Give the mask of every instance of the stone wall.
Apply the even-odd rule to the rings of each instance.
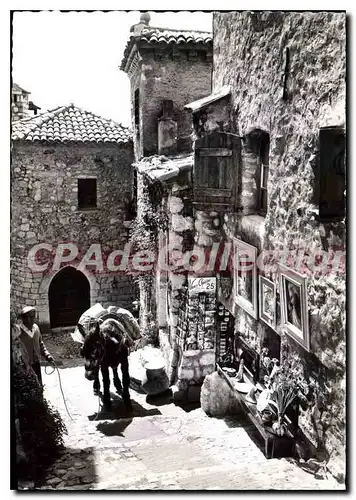
[[[92,255],[92,260],[99,262],[102,255],[103,267],[90,265],[82,269],[90,284],[90,296],[92,304],[98,301],[105,305],[112,303],[130,307],[134,296],[134,289],[130,277],[123,274],[117,274],[114,283],[114,274],[107,271],[107,256],[114,250],[122,250],[127,242],[128,234],[123,222],[127,220],[127,203],[132,199],[132,174],[131,164],[133,160],[132,145],[90,145],[28,144],[16,141],[13,145],[12,155],[11,204],[11,272],[12,302],[17,312],[27,303],[35,304],[38,308],[40,325],[46,329],[49,325],[48,289],[51,281],[58,271],[53,269],[55,253],[60,243],[72,243],[80,249],[77,257],[61,265],[71,265],[77,269],[91,245],[99,245],[91,248],[97,252]],[[97,209],[85,210],[78,210],[78,191],[77,180],[81,177],[97,177]],[[43,263],[50,262],[44,271],[35,272],[28,267],[28,253],[33,246],[40,243],[45,243],[51,246],[52,252],[45,251],[38,255]]]
[[[242,239],[263,249],[292,248],[305,247],[309,253],[319,250],[332,251],[345,249],[345,223],[322,224],[318,220],[318,207],[315,199],[319,128],[326,126],[345,126],[345,79],[346,61],[345,30],[346,16],[342,13],[321,12],[317,13],[275,12],[258,12],[214,13],[214,56],[213,89],[229,84],[232,89],[231,102],[233,131],[241,137],[254,128],[260,128],[270,134],[270,152],[268,190],[268,208],[264,223],[264,236],[259,238],[257,230],[252,228]],[[346,360],[345,315],[345,273],[342,269],[320,277],[313,269],[307,283],[311,345],[311,353],[307,353],[288,337],[282,337],[282,355],[292,364],[303,367],[303,372],[316,386],[314,402],[301,418],[300,428],[320,450],[324,448],[330,457],[329,466],[336,475],[343,477],[345,465],[344,451],[345,441],[345,364]],[[264,337],[277,335],[265,325],[251,325],[246,313],[241,312],[242,317],[237,317],[237,328],[243,334],[251,327],[255,332],[253,342],[258,347]],[[229,231],[240,234],[235,221],[231,221]],[[277,276],[274,271],[270,277],[278,284]],[[289,51],[289,66],[286,62],[287,47]]]
[[[191,141],[192,127],[190,113],[183,109],[186,104],[210,94],[211,88],[211,60],[206,60],[206,53],[202,51],[199,58],[195,60],[188,60],[188,51],[178,50],[174,60],[169,50],[161,59],[156,59],[154,51],[146,51],[142,53],[141,72],[140,81],[140,90],[141,100],[140,113],[142,117],[142,126],[141,130],[142,140],[142,150],[144,157],[158,152],[158,119],[162,114],[162,100],[173,100],[173,118],[177,123],[178,151],[189,151],[193,145]]]
[[[190,386],[201,386],[206,375],[213,373],[215,369],[215,350],[185,350],[182,354],[178,369],[178,379],[177,386],[180,391],[188,392]]]

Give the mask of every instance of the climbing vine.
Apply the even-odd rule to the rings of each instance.
[[[131,242],[134,251],[143,251],[152,252],[155,258],[158,246],[158,236],[160,231],[165,230],[168,223],[168,218],[162,207],[163,189],[161,183],[152,183],[144,176],[138,174],[137,181],[137,215],[132,227],[131,234]],[[151,263],[150,269],[134,276],[134,279],[138,285],[140,293],[140,321],[142,330],[142,334],[151,344],[157,344],[158,336],[158,325],[154,318],[156,317],[156,309],[154,289],[154,282],[155,262]]]
[[[131,242],[136,250],[146,250],[155,251],[157,247],[157,240],[159,231],[164,230],[168,222],[167,214],[163,211],[162,206],[163,189],[160,183],[150,183],[143,175],[138,175],[137,184],[137,216],[133,223],[131,234]]]

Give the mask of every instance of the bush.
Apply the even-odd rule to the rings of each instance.
[[[43,396],[43,390],[33,370],[22,360],[18,357],[13,363],[12,372],[12,390],[14,395],[15,417],[17,425],[16,439],[17,451],[17,479],[30,479],[35,480],[39,478],[47,467],[53,463],[63,447],[63,436],[67,431],[60,415],[46,400]]]

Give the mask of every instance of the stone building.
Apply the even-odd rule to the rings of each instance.
[[[139,24],[132,26],[131,33],[120,68],[129,75],[131,86],[132,124],[134,131],[134,141],[137,200],[137,216],[132,233],[132,240],[141,252],[151,252],[153,265],[150,271],[142,270],[139,280],[141,311],[140,317],[143,334],[157,342],[159,326],[161,347],[165,349],[168,357],[173,353],[169,339],[174,343],[178,309],[178,296],[182,285],[186,280],[186,275],[168,273],[158,265],[157,255],[162,255],[167,245],[177,240],[190,244],[193,228],[191,190],[191,172],[193,164],[192,147],[192,135],[193,129],[190,113],[184,110],[184,105],[191,100],[198,99],[211,92],[212,47],[212,33],[158,28],[149,25],[150,19],[148,14],[142,14]],[[207,360],[206,364],[213,368],[212,360]]]
[[[346,380],[345,269],[344,256],[346,236],[345,225],[345,101],[346,81],[345,13],[267,12],[214,13],[213,93],[209,96],[186,106],[191,110],[196,134],[193,176],[193,196],[196,243],[203,247],[211,247],[214,237],[233,247],[235,263],[239,255],[248,256],[248,262],[254,261],[250,278],[243,280],[247,274],[230,264],[221,267],[218,276],[218,307],[227,309],[234,320],[221,336],[217,343],[236,357],[236,346],[245,346],[258,361],[261,373],[264,356],[275,357],[295,375],[304,378],[312,389],[310,403],[306,409],[299,408],[298,442],[306,444],[326,460],[331,471],[341,479],[345,473],[345,392]],[[261,254],[269,258],[269,266],[262,266],[264,260],[253,260]],[[215,218],[220,220],[215,227],[221,234],[213,232]]]
[[[43,330],[74,325],[85,310],[97,302],[107,305],[111,303],[130,308],[134,297],[134,287],[129,276],[119,271],[115,253],[123,250],[128,240],[128,225],[132,218],[133,176],[131,165],[133,160],[132,132],[119,124],[78,108],[72,105],[57,108],[32,118],[16,121],[12,128],[11,203],[11,299],[16,313],[26,304],[35,304],[39,314],[39,322]]]
[[[199,99],[211,90],[212,41],[211,33],[158,28],[150,26],[150,15],[146,13],[141,15],[140,22],[131,28],[131,35],[125,49],[120,68],[129,75],[131,87],[132,126],[134,133],[135,160],[155,154],[177,153],[190,151],[192,146],[191,133],[191,120],[189,114],[184,111],[184,105],[192,99]],[[172,144],[167,151],[167,145],[158,146],[161,138],[165,141],[170,138]]]
[[[36,116],[41,108],[35,105],[29,98],[31,94],[25,90],[15,83],[12,84],[11,103],[11,107],[12,121],[14,121],[25,118]]]
[[[240,352],[250,361],[249,372],[254,381],[263,384],[266,358],[275,358],[296,377],[300,377],[309,387],[309,404],[297,409],[298,427],[297,440],[301,454],[315,453],[326,460],[330,469],[340,479],[345,473],[345,391],[346,369],[344,249],[345,243],[345,15],[341,13],[234,12],[214,14],[213,92],[186,103],[194,130],[194,152],[180,150],[174,133],[183,119],[173,115],[171,101],[160,104],[152,97],[175,100],[175,94],[160,94],[160,89],[171,89],[159,66],[167,64],[152,46],[165,38],[148,26],[144,16],[126,50],[123,65],[131,79],[138,207],[137,226],[148,242],[140,247],[145,251],[163,249],[164,255],[154,267],[147,285],[141,287],[142,324],[148,329],[150,321],[159,327],[160,346],[167,355],[171,380],[191,398],[198,396],[196,385],[224,359],[230,356],[237,369]],[[182,111],[185,130],[189,130],[187,115]],[[146,95],[152,99],[143,114]],[[241,266],[235,266],[241,254]]]

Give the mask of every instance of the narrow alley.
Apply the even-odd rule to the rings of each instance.
[[[133,409],[131,414],[127,412],[119,396],[112,392],[113,406],[110,413],[98,412],[98,399],[92,394],[92,385],[84,377],[84,369],[80,361],[67,360],[59,371],[67,406],[73,421],[66,412],[61,393],[57,373],[46,375],[43,370],[46,399],[60,411],[69,432],[65,439],[65,451],[48,472],[46,481],[36,488],[47,490],[247,490],[293,489],[316,490],[335,490],[344,488],[331,477],[319,479],[301,469],[293,459],[267,459],[252,438],[252,429],[232,418],[217,419],[207,417],[200,407],[187,412],[166,399],[155,405],[148,404],[144,395],[131,390]]]
[[[12,58],[11,93],[11,191],[10,325],[12,346],[11,391],[12,468],[9,488],[16,490],[310,490],[347,490],[347,286],[347,134],[346,125],[347,11],[141,11],[53,11],[11,11]],[[98,393],[99,374],[102,394]]]

